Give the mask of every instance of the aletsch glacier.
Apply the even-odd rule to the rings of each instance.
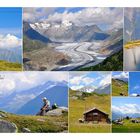
[[[54,70],[66,70],[64,71],[70,70],[74,70],[83,67],[92,66],[96,65],[101,62],[109,56],[115,53],[116,53],[122,49],[123,45],[121,44],[118,45],[117,43],[122,40],[122,29],[115,29],[111,31],[109,31],[109,33],[102,31],[97,25],[93,25],[89,26],[88,25],[82,26],[78,26],[73,23],[69,21],[63,21],[60,23],[55,23],[51,24],[44,21],[45,22],[34,23],[30,23],[30,27],[34,30],[36,31],[43,36],[50,39],[53,42],[49,42],[54,49],[55,50],[69,56],[70,60],[67,64],[63,65],[59,65],[59,66],[53,69]]]

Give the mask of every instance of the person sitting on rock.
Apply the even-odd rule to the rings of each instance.
[[[44,104],[42,108],[41,107],[40,115],[42,116],[46,115],[44,114],[50,110],[50,101],[45,97],[43,98],[42,99],[42,100]]]

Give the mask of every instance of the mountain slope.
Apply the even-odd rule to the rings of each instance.
[[[50,43],[51,42],[48,38],[43,36],[39,33],[37,32],[33,29],[31,27],[28,22],[23,22],[23,31],[24,35],[25,35],[29,38],[33,40],[36,40],[41,41],[45,43]]]
[[[110,94],[110,89],[111,85],[110,84],[106,84],[108,85],[105,85],[94,90],[96,91],[93,92],[100,94]]]
[[[28,128],[31,132],[32,133],[50,133],[63,132],[67,132],[68,128],[68,113],[64,113],[60,116],[52,116],[54,117],[50,116],[28,116],[22,115],[24,116],[13,114],[11,114],[6,112],[0,111],[0,115],[2,113],[7,117],[2,117],[1,120],[5,120],[12,123],[16,124],[16,125],[18,129],[18,133],[23,133],[23,129],[26,128]]]
[[[18,63],[7,62],[7,61],[0,60],[0,71],[22,71],[22,65]]]
[[[42,22],[38,23],[30,24],[31,27],[36,31],[45,37],[47,37],[54,42],[81,42],[90,41],[99,40],[103,40],[110,36],[110,35],[101,31],[97,25],[93,25],[89,26],[88,25],[84,26],[78,26],[68,21],[67,22],[67,23],[64,22],[60,23],[56,23],[54,24]]]
[[[30,100],[34,100],[33,99],[49,89],[55,86],[65,86],[68,84],[64,82],[66,81],[58,82],[48,81],[42,84],[37,86],[30,89],[19,91],[15,91],[8,96],[6,96],[1,99],[0,100],[1,100],[0,104],[0,108],[8,112],[15,113],[24,105],[28,103]]]
[[[115,96],[128,96],[128,82],[126,82],[122,80],[118,79],[112,79],[112,95]]]
[[[18,48],[9,48],[3,49],[5,48],[0,48],[0,60],[4,60],[9,62],[22,63],[22,54],[21,56],[22,52],[21,47],[16,47]]]
[[[90,94],[94,93],[95,95],[95,93],[100,94],[110,94],[110,84],[107,84],[103,86],[97,88],[93,86],[86,86],[78,90],[78,91],[88,93],[92,93]]]
[[[78,69],[81,71],[119,71],[123,70],[123,50],[120,51],[112,55],[107,58],[102,62],[94,66],[89,67],[85,68]]]
[[[42,98],[45,97],[50,101],[51,105],[55,103],[57,103],[59,107],[60,106],[68,106],[68,100],[67,102],[68,96],[68,90],[67,86],[61,86],[57,85],[59,86],[55,86],[45,91],[41,94],[32,100],[30,101],[22,107],[17,111],[17,114],[37,114],[42,106]]]

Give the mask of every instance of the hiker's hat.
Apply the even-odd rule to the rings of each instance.
[[[45,97],[43,97],[42,100],[47,100],[47,98]]]

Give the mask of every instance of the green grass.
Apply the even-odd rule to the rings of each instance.
[[[40,41],[36,40],[29,39],[25,34],[23,37],[23,46],[24,52],[29,52],[40,49],[41,48],[48,47],[48,45],[47,44]]]
[[[110,99],[110,95],[102,96],[95,95],[89,96],[84,99],[73,99],[71,98],[72,94],[74,94],[75,91],[70,90],[69,107],[69,131],[72,132],[77,132],[81,133],[83,132],[88,133],[92,132],[99,133],[106,133],[111,132],[111,126],[108,124],[97,124],[85,123],[83,124],[78,122],[79,119],[82,118],[83,118],[83,113],[85,110],[86,107],[86,110],[90,109],[95,107],[107,113],[111,116],[110,105],[111,107]]]
[[[126,49],[131,49],[131,48],[140,46],[140,40],[134,40],[136,41],[131,41],[126,43],[124,46]]]
[[[0,71],[22,71],[22,65],[18,63],[7,62],[7,61],[0,60]]]
[[[81,71],[122,71],[123,69],[123,50],[119,51],[119,52],[114,54],[111,56],[107,58],[102,62],[101,63],[94,66],[84,68],[78,69]]]
[[[125,120],[127,119],[123,120],[124,122],[124,124],[123,125],[119,125],[113,124],[112,127],[112,132],[115,133],[139,133],[140,131],[140,123],[133,123],[129,121],[131,120]]]
[[[5,114],[9,117],[3,119],[6,120],[10,122],[12,122],[16,124],[18,128],[18,132],[20,133],[21,132],[23,128],[28,128],[30,129],[32,133],[44,133],[53,132],[51,133],[56,132],[60,132],[64,131],[68,129],[68,115],[66,112],[64,115],[55,117],[49,116],[23,116],[12,114],[7,113]],[[40,121],[40,119],[42,120],[44,121]]]
[[[112,96],[121,96],[120,93],[123,93],[125,95],[123,96],[128,96],[128,83],[122,82],[121,81],[112,79]]]

